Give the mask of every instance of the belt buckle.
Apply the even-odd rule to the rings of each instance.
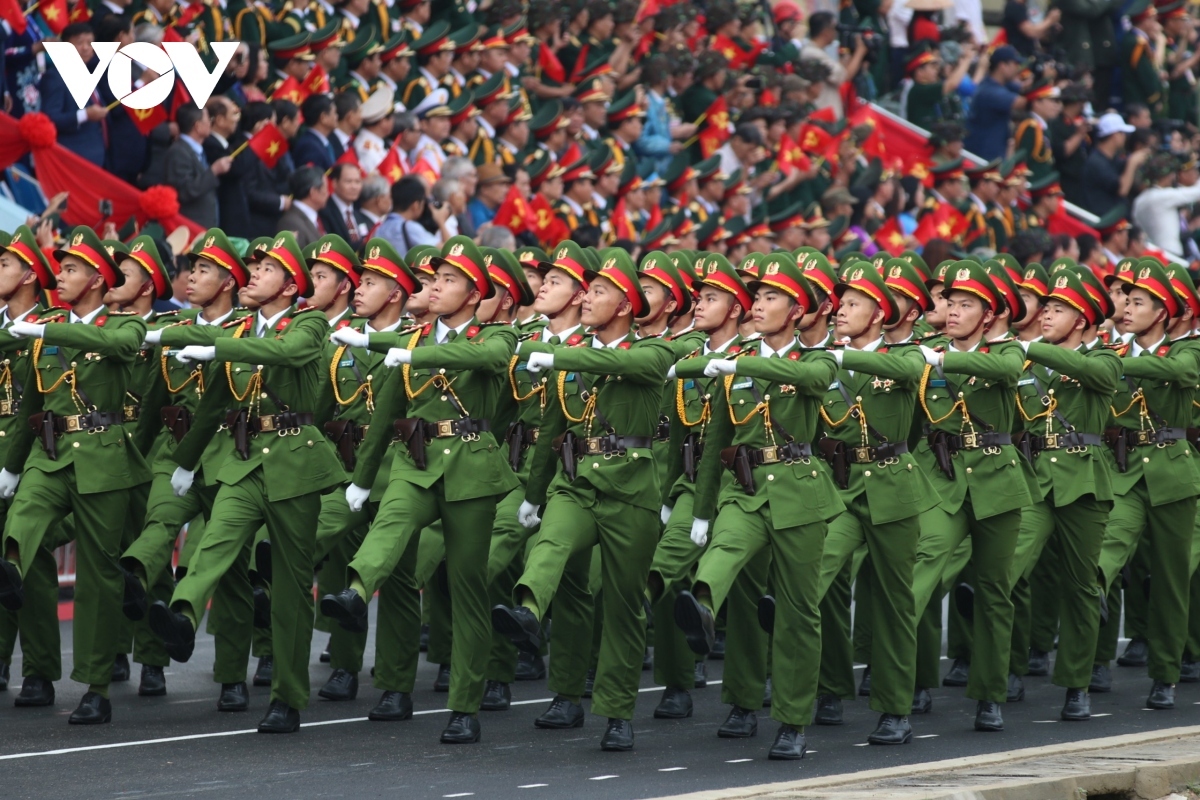
[[[1153,442],[1153,436],[1151,432],[1143,430],[1132,431],[1134,435],[1133,437],[1135,446],[1142,446],[1150,444]]]
[[[779,447],[776,445],[761,447],[762,461],[763,465],[770,464],[774,464],[780,462]]]
[[[980,434],[974,432],[968,433],[960,434],[961,445],[960,449],[968,450],[977,449],[982,445],[981,436]]]
[[[14,402],[10,400],[0,401],[0,416],[15,416]]]
[[[1049,433],[1044,436],[1043,449],[1052,450],[1056,450],[1062,448],[1061,439],[1062,435],[1057,433]]]
[[[132,422],[137,420],[138,416],[138,406],[123,406],[123,422]]]
[[[454,436],[454,420],[439,420],[435,423],[437,431],[436,438],[442,438],[450,437]]]
[[[585,454],[590,455],[600,454],[602,452],[601,441],[602,441],[601,437],[588,437],[584,439],[585,450]]]
[[[855,463],[868,463],[874,460],[873,457],[873,448],[869,447],[855,447],[853,450],[855,461]]]
[[[276,430],[276,419],[275,415],[265,415],[259,417],[259,424],[260,432],[272,432]]]
[[[70,415],[65,417],[65,426],[66,432],[77,432],[83,429],[81,422],[81,415]]]

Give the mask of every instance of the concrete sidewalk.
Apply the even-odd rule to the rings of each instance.
[[[1089,797],[1155,799],[1200,783],[1200,726],[1176,728],[970,757],[795,781],[679,795],[668,800],[811,800],[822,797],[838,800],[879,800],[884,797],[911,800],[1078,800]]]

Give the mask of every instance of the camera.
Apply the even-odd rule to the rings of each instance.
[[[839,37],[839,48],[853,51],[856,45],[855,38],[861,38],[867,51],[863,61],[867,63],[874,63],[878,61],[881,54],[884,41],[877,31],[867,27],[838,24],[837,29]]]

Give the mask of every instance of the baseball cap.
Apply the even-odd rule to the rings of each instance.
[[[1101,116],[1097,122],[1096,131],[1097,138],[1105,138],[1116,133],[1132,133],[1135,129],[1133,126],[1126,123],[1119,113],[1114,112],[1110,112]]]
[[[1004,62],[1022,62],[1024,59],[1012,45],[1004,45],[997,48],[992,54],[990,58],[990,63],[994,65]]]

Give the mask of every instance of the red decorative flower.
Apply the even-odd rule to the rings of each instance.
[[[35,151],[51,147],[56,144],[57,136],[55,125],[47,115],[39,112],[34,112],[23,116],[18,122],[18,132],[22,139]]]
[[[161,220],[177,215],[180,210],[177,193],[173,187],[165,185],[157,185],[149,188],[141,193],[139,201],[141,210],[145,216],[151,220]]]

